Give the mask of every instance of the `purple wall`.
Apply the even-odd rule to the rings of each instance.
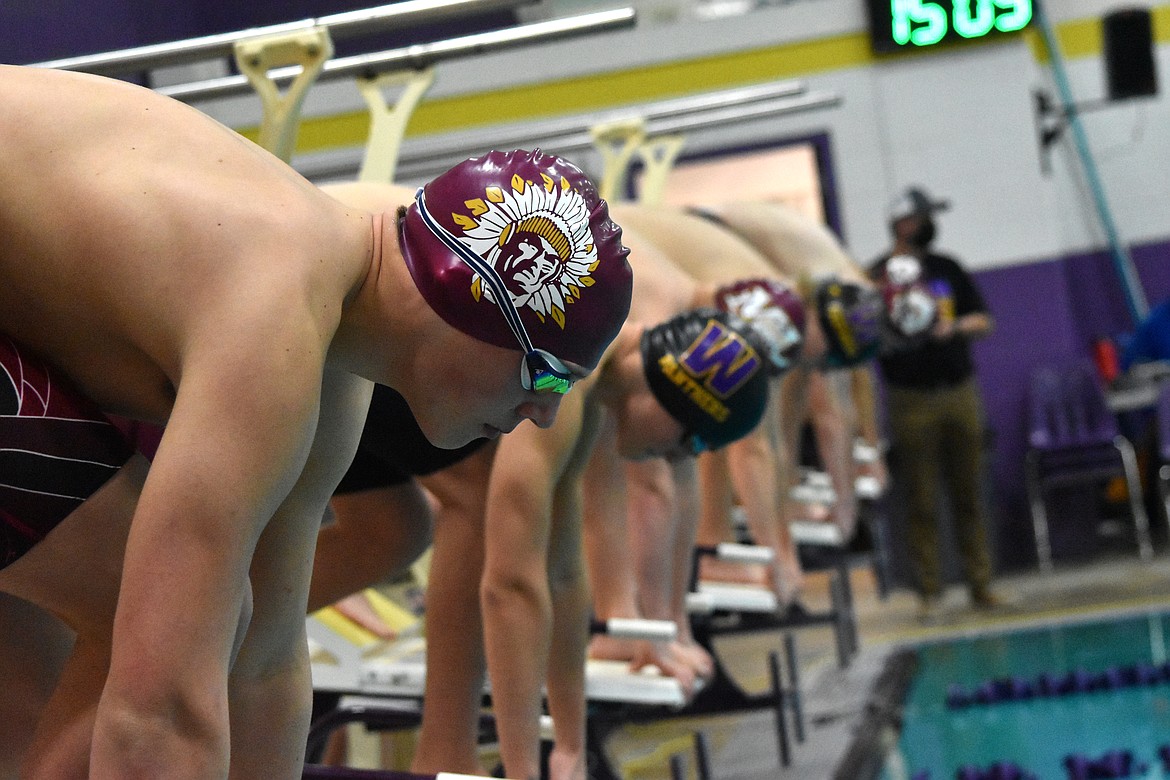
[[[66,3],[0,2],[0,64],[22,64],[116,50],[317,17],[380,5],[382,0],[254,0],[250,2],[182,2],[160,3],[155,0],[72,0]],[[514,13],[505,9],[403,30],[393,30],[357,38],[344,38],[335,45],[339,56],[398,46],[513,25],[516,21]]]
[[[1001,568],[1017,568],[1034,564],[1034,544],[1023,481],[1026,394],[1030,373],[1036,366],[1090,356],[1092,341],[1101,336],[1116,337],[1132,330],[1128,309],[1108,253],[1098,252],[975,273],[976,279],[996,320],[996,332],[975,345],[974,353],[994,444],[990,460],[998,559]],[[1130,249],[1151,306],[1170,295],[1170,241]]]

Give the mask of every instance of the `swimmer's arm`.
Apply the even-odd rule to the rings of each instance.
[[[635,533],[627,543],[637,544],[634,550],[636,569],[629,598],[636,598],[638,607],[643,611],[632,616],[656,619],[673,619],[676,549],[665,555],[662,540],[677,539],[677,495],[672,468],[663,457],[627,462],[624,466],[628,507],[624,507],[635,527]],[[688,547],[693,547],[693,539]]]
[[[587,554],[588,577],[596,616],[601,619],[641,617],[636,600],[636,578],[628,515],[627,495],[625,468],[616,448],[616,424],[609,413],[605,430],[595,444],[583,480],[585,485],[605,485],[606,490],[592,489],[583,494],[583,532]]]
[[[871,364],[855,368],[852,372],[852,392],[857,418],[857,432],[860,439],[871,448],[875,455],[874,461],[858,463],[857,472],[877,479],[879,485],[883,490],[888,482],[888,472],[886,466],[878,412],[875,370]]]
[[[663,613],[663,618],[675,620],[680,629],[679,640],[687,644],[694,641],[689,632],[689,617],[686,607],[686,597],[691,585],[696,540],[702,504],[698,462],[696,458],[686,457],[668,461],[674,488],[672,501],[677,528],[674,533],[674,548],[672,570],[673,583],[671,593],[670,611]]]
[[[539,777],[539,718],[541,711],[542,689],[548,663],[552,617],[547,564],[550,528],[555,494],[563,472],[579,436],[583,418],[583,388],[577,387],[563,399],[553,427],[545,430],[525,422],[499,442],[490,481],[485,522],[485,563],[480,595],[484,621],[485,647],[505,775],[522,780]]]
[[[848,399],[842,397],[835,384],[849,377],[841,377],[839,371],[831,374],[816,372],[811,379],[809,397],[811,421],[815,432],[818,452],[825,469],[829,475],[836,499],[831,511],[835,522],[847,538],[852,535],[856,521],[856,498],[852,460],[853,425],[851,424],[852,408]]]
[[[553,623],[549,662],[546,676],[548,706],[554,725],[554,757],[557,772],[550,780],[585,776],[585,669],[588,644],[591,602],[584,564],[582,517],[582,483],[580,475],[564,479],[565,484],[556,501],[551,531],[549,558]]]
[[[307,457],[317,418],[324,348],[316,334],[261,315],[253,318],[247,334],[220,334],[190,347],[173,411],[134,516],[126,548],[114,634],[110,672],[97,713],[92,754],[92,776],[211,777],[227,775],[229,755],[228,672],[241,637],[250,602],[248,570],[262,530],[291,489]]]
[[[781,380],[777,412],[780,419],[779,426],[781,438],[776,454],[777,458],[778,485],[782,491],[785,524],[801,518],[801,506],[790,498],[789,492],[799,481],[799,454],[803,424],[808,414],[809,381],[813,371],[798,367],[784,375]]]
[[[851,390],[856,413],[857,433],[865,443],[876,448],[880,448],[881,436],[878,416],[876,382],[873,365],[869,364],[854,368],[851,372]]]
[[[971,340],[981,338],[990,334],[994,329],[994,319],[986,312],[977,311],[968,313],[953,319],[941,318],[930,333],[936,339],[943,340],[958,336]]]
[[[775,551],[786,550],[794,558],[793,544],[788,526],[782,519],[785,492],[779,481],[781,470],[778,458],[779,440],[778,424],[775,415],[769,413],[750,434],[728,447],[727,456],[729,478],[742,506],[755,543]],[[776,562],[772,567],[773,587],[777,594],[795,595],[801,582],[785,582],[781,580],[782,568]]]
[[[231,777],[236,778],[299,777],[311,710],[311,678],[305,631],[305,615],[320,518],[356,450],[373,385],[344,372],[326,371],[315,438],[299,480],[261,535],[250,569],[254,606],[251,625],[229,678],[231,722]]]

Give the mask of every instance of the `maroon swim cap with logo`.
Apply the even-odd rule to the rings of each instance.
[[[625,321],[632,296],[632,271],[626,259],[629,250],[621,244],[621,229],[609,218],[607,205],[580,168],[558,156],[519,150],[510,152],[495,151],[462,162],[423,187],[398,224],[401,251],[417,288],[433,310],[448,324],[480,341],[510,349],[523,349],[511,324],[512,306],[498,307],[494,290],[505,289],[535,348],[592,370]],[[454,240],[471,251],[470,262],[444,242]],[[487,279],[471,263],[496,274],[498,279]]]
[[[794,366],[803,348],[805,325],[804,304],[796,291],[776,280],[764,278],[741,279],[731,284],[719,287],[715,294],[715,303],[720,310],[733,313],[749,324],[762,336],[767,348],[765,355],[769,375],[778,376]]]

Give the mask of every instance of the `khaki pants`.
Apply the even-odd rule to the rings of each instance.
[[[992,574],[981,491],[983,464],[983,410],[975,382],[971,380],[956,387],[925,391],[888,387],[888,421],[897,453],[895,477],[906,495],[909,551],[923,596],[938,596],[942,590],[938,533],[940,491],[949,498],[965,576],[974,594],[987,591]]]

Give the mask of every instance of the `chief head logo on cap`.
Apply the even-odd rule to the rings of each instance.
[[[938,319],[939,311],[938,303],[923,279],[923,270],[920,260],[912,255],[895,255],[886,261],[884,275],[881,281],[882,295],[885,302],[887,323],[897,336],[911,338],[922,335],[932,328]]]
[[[928,216],[949,209],[950,205],[948,200],[933,200],[922,187],[912,186],[890,204],[888,211],[888,219],[891,224],[911,216]]]
[[[492,153],[464,161],[424,186],[399,221],[400,243],[405,262],[421,294],[446,323],[488,344],[527,351],[524,341],[530,337],[533,347],[587,368],[593,368],[627,317],[632,293],[632,274],[619,227],[609,219],[607,206],[580,168],[558,156],[520,150]]]
[[[763,356],[767,349],[761,336],[748,324],[733,314],[710,308],[702,308],[681,314],[644,332],[641,344],[644,373],[655,398],[684,428],[684,438],[697,444],[695,451],[719,448],[746,435],[760,422],[768,398],[768,379]]]
[[[916,337],[926,333],[939,321],[939,304],[925,285],[918,283],[890,290],[886,294],[887,315],[890,326],[900,335],[906,337]]]
[[[825,367],[852,367],[875,357],[880,347],[882,324],[885,309],[882,295],[874,288],[830,277],[822,281],[815,290],[815,298],[818,320],[824,332],[828,347],[824,360]]]
[[[887,283],[896,286],[905,286],[913,284],[921,279],[923,271],[921,261],[913,255],[903,254],[893,256],[887,260],[885,268],[885,276]]]
[[[771,375],[777,376],[791,368],[798,359],[803,346],[805,323],[804,306],[796,290],[771,279],[757,278],[741,280],[717,289],[715,295],[716,306],[721,310],[734,314],[754,328],[763,339],[767,369]]]

